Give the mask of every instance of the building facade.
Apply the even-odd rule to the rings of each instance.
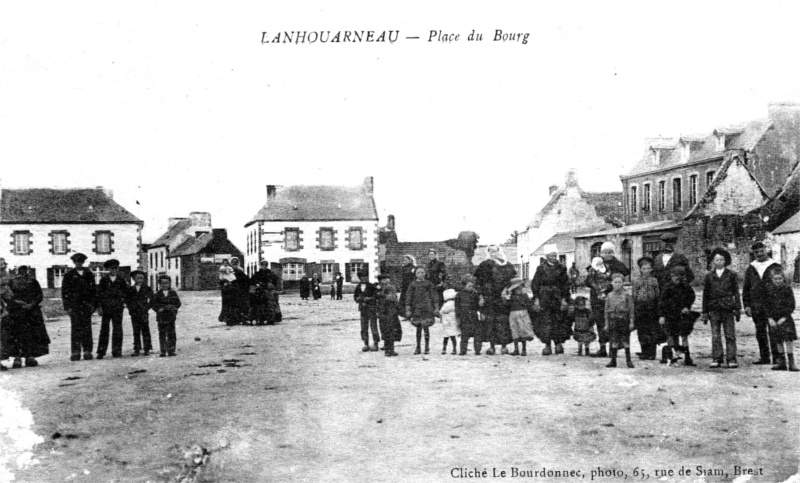
[[[378,217],[373,195],[373,178],[368,176],[360,186],[307,186],[301,185],[285,186],[267,185],[267,202],[245,226],[247,233],[245,256],[245,266],[249,274],[255,273],[262,261],[268,261],[271,269],[282,278],[284,287],[288,289],[299,287],[300,278],[317,274],[323,283],[330,283],[337,272],[342,273],[347,283],[358,283],[357,273],[361,270],[367,270],[372,281],[376,279],[380,269]]]
[[[517,242],[522,272],[526,278],[532,277],[538,262],[538,256],[534,256],[534,252],[548,240],[557,234],[572,233],[614,228],[622,225],[623,206],[622,208],[623,196],[621,192],[586,192],[580,188],[575,170],[571,170],[566,173],[564,186],[553,185],[549,189],[550,199],[518,236]]]
[[[219,269],[224,260],[229,260],[234,257],[244,261],[244,255],[228,238],[226,229],[213,228],[211,233],[202,234],[198,237],[191,236],[169,254],[167,266],[178,272],[177,276],[180,282],[179,290],[219,290]]]
[[[0,255],[13,268],[23,265],[28,265],[43,288],[60,289],[63,276],[72,265],[70,257],[79,252],[88,256],[87,265],[94,273],[97,281],[104,272],[103,263],[110,259],[119,259],[121,271],[127,272],[140,267],[141,235],[143,222],[114,201],[112,192],[101,187],[80,189],[0,189],[0,240],[6,241]]]
[[[699,280],[707,270],[707,255],[717,246],[726,248],[733,256],[732,269],[741,273],[750,261],[749,248],[753,241],[765,238],[770,232],[798,211],[796,172],[800,158],[800,103],[774,103],[769,105],[767,118],[731,126],[719,127],[704,135],[681,136],[676,139],[658,138],[647,140],[644,155],[633,169],[621,178],[624,194],[624,218],[626,226],[576,237],[576,259],[584,266],[597,253],[603,241],[610,240],[616,243],[619,258],[630,266],[642,255],[657,256],[664,248],[659,236],[670,230],[679,236],[676,249],[686,254]]]
[[[173,288],[181,289],[181,258],[170,258],[171,253],[189,239],[196,238],[212,231],[211,216],[209,212],[191,212],[189,217],[175,217],[169,218],[167,231],[149,245],[146,255],[147,261],[147,280],[152,287],[156,287],[158,275],[167,274],[171,279]]]

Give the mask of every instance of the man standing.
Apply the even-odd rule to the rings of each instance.
[[[361,323],[361,337],[364,344],[362,352],[374,351],[378,351],[378,344],[380,337],[378,330],[377,317],[377,302],[376,295],[377,289],[375,285],[369,282],[367,271],[363,270],[358,273],[360,282],[355,289],[354,298],[359,308]],[[372,330],[372,339],[374,343],[370,346],[369,330]]]
[[[666,285],[670,282],[673,267],[683,266],[685,270],[685,282],[690,285],[695,277],[689,265],[689,261],[685,255],[674,252],[674,246],[678,238],[675,233],[664,233],[660,238],[664,244],[664,248],[662,253],[655,257],[653,269],[653,274],[658,281],[660,290],[663,291]]]
[[[768,329],[768,316],[766,304],[768,288],[771,283],[773,269],[781,270],[781,265],[771,259],[764,244],[760,241],[752,244],[751,249],[755,258],[745,272],[742,299],[746,314],[753,319],[756,330],[756,337],[759,347],[760,359],[752,363],[761,365],[771,363],[770,356],[775,364],[780,363],[780,357],[777,351],[777,344],[770,341]]]
[[[576,266],[576,262],[573,262],[570,268],[568,273],[570,281],[570,286],[572,294],[577,294],[577,290],[579,274],[579,271]]]
[[[343,296],[343,286],[344,278],[341,273],[342,272],[337,272],[335,277],[336,295],[336,300],[342,300]]]
[[[126,303],[131,320],[133,330],[134,344],[132,356],[134,357],[139,356],[140,350],[144,349],[144,355],[147,357],[152,349],[152,343],[149,325],[149,308],[153,296],[153,292],[151,288],[144,284],[146,274],[140,270],[135,270],[130,274],[135,284],[128,289]]]
[[[429,260],[426,272],[426,277],[434,286],[436,290],[438,298],[438,305],[439,309],[443,305],[444,301],[443,293],[445,289],[445,282],[447,277],[445,263],[439,260],[435,249],[431,248],[428,253]]]
[[[104,267],[109,272],[102,277],[98,286],[99,313],[101,317],[101,325],[97,350],[97,358],[102,359],[105,355],[108,347],[109,331],[109,323],[111,323],[111,331],[112,357],[121,357],[123,336],[122,321],[125,302],[129,286],[125,279],[118,273],[119,261],[112,258],[104,263]]]
[[[80,361],[81,349],[85,360],[91,360],[93,343],[91,324],[91,316],[97,306],[95,278],[93,274],[83,266],[87,258],[83,253],[77,253],[70,257],[76,267],[65,274],[62,283],[62,298],[63,306],[70,318],[71,324],[71,361]]]

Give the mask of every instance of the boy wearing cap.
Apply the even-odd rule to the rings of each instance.
[[[153,295],[152,289],[144,283],[145,275],[144,271],[136,270],[130,274],[135,284],[127,290],[126,303],[131,320],[134,340],[132,357],[138,356],[143,348],[146,357],[152,349],[151,336],[149,326],[149,308]]]
[[[70,318],[71,326],[71,362],[80,360],[82,350],[84,360],[91,360],[93,344],[91,324],[91,316],[97,307],[97,297],[95,279],[91,271],[83,266],[87,258],[83,253],[77,253],[70,257],[76,267],[66,272],[62,282],[62,298],[63,306]]]
[[[397,356],[394,347],[395,342],[399,342],[402,337],[402,330],[399,319],[398,298],[396,288],[391,284],[390,277],[385,274],[378,275],[378,284],[375,295],[381,336],[384,342],[385,357]]]
[[[360,281],[354,292],[354,299],[358,304],[361,321],[361,337],[364,344],[361,352],[378,351],[378,344],[380,337],[378,332],[377,315],[377,305],[375,295],[377,290],[374,284],[368,282],[368,271],[360,271],[358,274]],[[369,333],[371,329],[374,345],[369,344]]]
[[[99,315],[101,315],[101,325],[97,350],[97,359],[103,359],[108,348],[109,330],[109,322],[111,326],[112,357],[121,357],[123,336],[122,322],[125,302],[129,286],[125,279],[119,273],[119,260],[111,259],[104,263],[104,268],[108,270],[107,274],[102,277],[98,286]]]
[[[685,354],[684,365],[693,366],[694,364],[690,355],[687,331],[683,323],[685,319],[691,317],[691,309],[696,297],[694,290],[689,286],[685,278],[686,274],[685,267],[677,266],[672,269],[671,280],[662,291],[659,302],[659,323],[664,329],[668,336],[667,344],[661,363],[676,362],[674,350],[682,350]]]
[[[660,288],[663,291],[666,286],[671,280],[672,269],[678,266],[684,267],[685,273],[685,283],[691,284],[695,277],[693,272],[690,267],[689,262],[686,256],[674,251],[674,246],[678,238],[675,233],[666,233],[661,235],[660,239],[664,244],[663,252],[655,258],[653,268],[654,276],[658,279]]]
[[[176,338],[175,325],[178,309],[182,306],[177,293],[171,289],[171,278],[167,275],[161,275],[158,280],[159,284],[159,290],[154,294],[149,307],[156,312],[159,335],[160,357],[171,356],[176,356]]]

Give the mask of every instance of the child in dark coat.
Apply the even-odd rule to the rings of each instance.
[[[659,323],[666,332],[668,337],[667,343],[662,358],[662,363],[669,362],[673,363],[678,362],[674,352],[678,350],[685,353],[684,365],[690,366],[694,365],[690,355],[688,340],[691,329],[687,326],[693,323],[691,309],[696,297],[694,291],[685,281],[685,268],[677,265],[671,272],[671,280],[665,287],[659,301]]]
[[[171,289],[171,281],[168,275],[162,275],[159,279],[160,288],[153,296],[150,307],[157,315],[157,321],[159,333],[160,357],[171,356],[176,356],[176,338],[175,325],[177,313],[181,305],[180,299],[175,291]]]
[[[433,284],[425,278],[426,271],[423,267],[418,267],[415,272],[416,280],[408,287],[408,295],[405,299],[406,307],[406,314],[416,328],[416,349],[414,354],[416,355],[421,353],[420,345],[423,332],[425,340],[425,354],[429,354],[429,327],[433,325],[438,314],[438,294]]]
[[[658,280],[653,274],[654,260],[649,257],[643,257],[637,261],[641,276],[633,280],[632,295],[634,303],[634,317],[638,339],[641,347],[640,360],[656,360],[657,345],[666,341],[665,334],[659,323],[658,303],[660,296],[660,288]]]
[[[464,288],[456,294],[455,304],[456,318],[461,331],[460,351],[460,355],[466,355],[469,339],[473,338],[475,356],[481,354],[483,339],[485,335],[481,321],[479,319],[479,295],[475,287],[475,277],[471,275],[465,275],[461,281]]]
[[[385,357],[397,356],[394,347],[395,342],[399,342],[402,337],[402,330],[399,319],[398,300],[397,292],[388,275],[380,275],[378,278],[378,284],[375,296],[377,303],[378,317],[381,336],[384,342]]]
[[[797,333],[792,314],[796,308],[793,290],[786,282],[785,276],[782,270],[776,269],[772,271],[772,286],[767,287],[767,312],[770,331],[770,339],[776,342],[779,355],[778,364],[774,366],[772,370],[786,370],[795,372],[799,370],[795,365],[793,349],[793,344],[797,337]]]
[[[573,337],[579,344],[578,356],[582,356],[585,349],[585,355],[590,355],[590,343],[596,339],[596,335],[593,329],[594,323],[592,311],[586,304],[587,300],[585,296],[579,296],[575,298],[575,308],[572,316],[573,328]]]

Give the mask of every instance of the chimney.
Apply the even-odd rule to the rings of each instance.
[[[779,125],[778,127],[783,127],[795,130],[800,130],[800,103],[788,101],[781,102],[772,102],[768,104],[768,116],[770,120]]]
[[[557,185],[551,185],[549,188],[549,195],[551,195],[552,196],[554,192],[556,192],[559,188],[559,186]]]
[[[277,187],[276,185],[266,185],[267,197],[267,201],[274,200],[274,199],[276,195]]]
[[[217,240],[222,239],[227,239],[227,230],[224,228],[219,228],[215,229],[212,229],[212,237]]]
[[[209,212],[190,212],[190,218],[192,221],[192,226],[207,227],[212,227],[211,220],[211,216]]]
[[[170,229],[179,222],[188,219],[184,217],[171,217],[169,218],[168,219],[168,229]]]
[[[113,190],[104,188],[103,186],[96,186],[96,189],[101,191],[109,198],[113,200]]]
[[[390,214],[387,218],[387,227],[386,225],[387,230],[394,231],[395,229],[395,216]]]
[[[364,181],[364,185],[366,192],[367,195],[373,195],[374,190],[374,186],[373,177],[371,176],[367,176]]]
[[[571,167],[565,175],[565,187],[578,187],[578,181],[575,169]]]

